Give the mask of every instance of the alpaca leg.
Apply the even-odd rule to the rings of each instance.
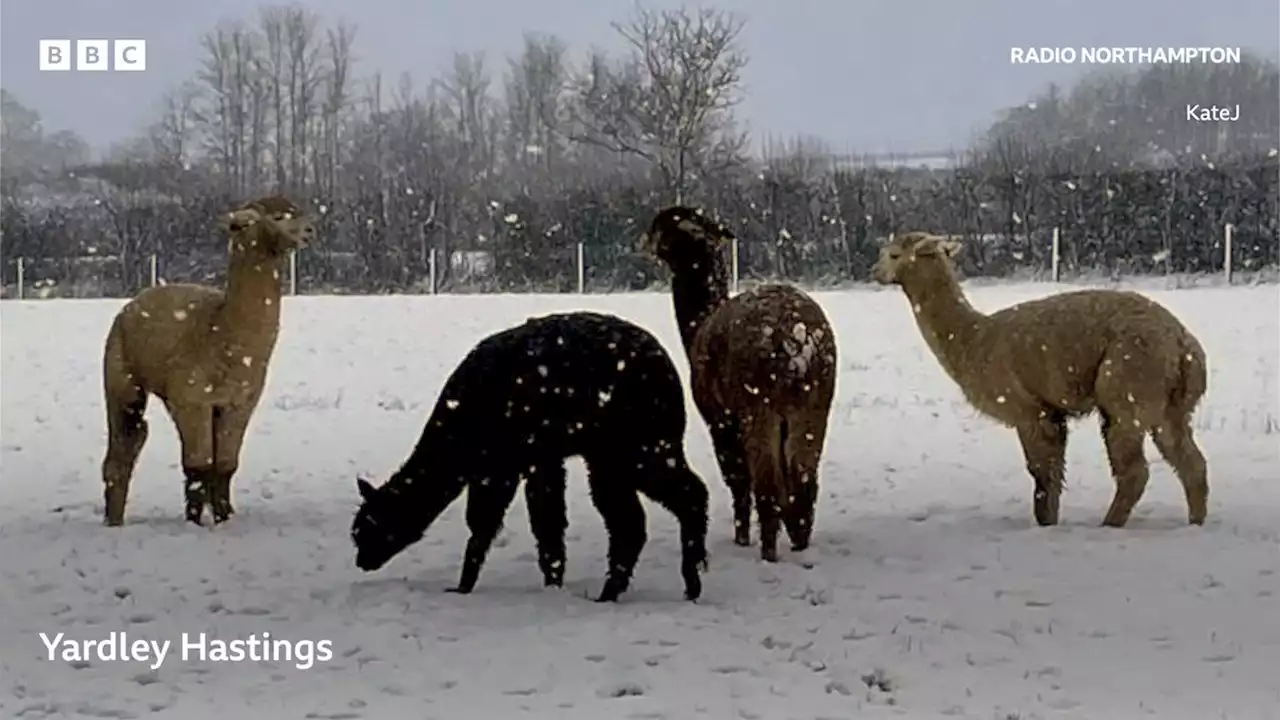
[[[781,457],[780,429],[775,429],[776,423],[766,423],[751,430],[744,436],[755,504],[760,526],[761,559],[767,562],[777,562],[777,541],[782,513],[781,494],[784,490],[784,481]]]
[[[751,485],[741,433],[738,423],[729,418],[713,423],[709,423],[709,428],[720,471],[732,497],[734,525],[734,542],[740,546],[749,546],[751,530]]]
[[[798,552],[808,549],[813,529],[815,510],[819,493],[819,471],[827,427],[827,414],[823,411],[820,416],[812,419],[798,415],[789,421],[787,434],[783,442],[783,451],[785,463],[786,485],[791,496],[783,521],[792,544],[792,550]]]
[[[459,582],[450,592],[466,594],[472,591],[476,583],[493,541],[502,527],[505,515],[517,492],[518,484],[516,475],[508,477],[490,478],[485,482],[473,481],[468,486],[466,521],[471,534],[466,547]]]
[[[708,492],[704,481],[689,468],[682,452],[666,458],[652,456],[654,461],[644,467],[639,486],[641,492],[673,514],[679,523],[682,554],[682,575],[685,585],[685,598],[696,601],[702,593],[701,574],[707,569]]]
[[[1046,408],[1034,419],[1019,424],[1017,429],[1027,469],[1034,481],[1033,511],[1037,524],[1043,527],[1055,525],[1059,522],[1060,498],[1064,483],[1065,467],[1065,454],[1068,436],[1066,418],[1061,413]]]
[[[1207,516],[1207,501],[1209,492],[1206,461],[1194,438],[1189,418],[1178,418],[1156,428],[1152,435],[1154,443],[1163,457],[1173,468],[1183,486],[1188,506],[1189,523],[1202,526]]]
[[[253,407],[216,407],[213,414],[214,434],[214,478],[209,488],[208,497],[215,525],[223,523],[235,512],[231,499],[231,486],[233,478],[238,469],[238,461]]]
[[[544,577],[544,587],[562,587],[566,560],[565,533],[567,528],[566,485],[566,471],[562,460],[549,460],[530,467],[525,477],[524,490],[531,529],[537,544],[539,567]]]
[[[144,417],[147,404],[146,392],[132,386],[127,393],[116,393],[109,390],[106,400],[108,427],[108,449],[102,464],[102,472],[104,487],[104,521],[107,526],[118,526],[122,524],[131,480],[139,456],[148,436],[148,426]]]
[[[170,401],[166,405],[178,431],[182,448],[181,453],[185,482],[186,519],[197,525],[201,524],[205,504],[211,487],[216,481],[214,466],[213,409],[211,405],[184,405]]]
[[[634,570],[647,539],[646,515],[637,491],[637,483],[626,481],[638,471],[633,468],[621,468],[619,463],[595,464],[588,460],[590,492],[593,503],[602,517],[608,536],[608,573],[597,602],[614,602],[628,589]]]
[[[1116,485],[1115,495],[1103,521],[1104,526],[1123,527],[1128,521],[1134,507],[1144,492],[1149,478],[1149,469],[1144,453],[1145,432],[1131,421],[1114,417],[1104,412],[1102,416],[1102,431],[1110,464]]]

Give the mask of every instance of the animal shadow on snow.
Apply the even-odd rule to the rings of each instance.
[[[351,583],[347,595],[349,604],[355,606],[375,606],[389,603],[408,610],[448,607],[467,608],[517,603],[562,607],[568,604],[591,608],[603,613],[617,612],[618,606],[593,601],[597,581],[594,567],[583,567],[577,579],[566,577],[563,588],[550,588],[536,585],[537,568],[522,568],[526,561],[515,558],[495,558],[497,562],[485,588],[470,594],[449,593],[445,590],[452,585],[460,563],[456,562],[430,567],[419,566],[406,569],[400,576],[360,579]],[[645,606],[684,607],[689,603],[672,599],[672,587],[658,586],[630,590],[625,608],[632,610]],[[704,597],[698,600],[699,605],[715,605],[715,600]],[[497,567],[505,560],[511,563],[510,567]]]
[[[341,524],[340,516],[322,517],[314,509],[290,507],[263,502],[244,505],[232,521],[207,530],[223,536],[238,537],[269,531],[274,534],[278,529],[300,525],[307,526],[313,518],[319,526]],[[167,535],[189,535],[201,529],[190,524],[182,514],[173,512],[171,507],[159,506],[140,506],[124,525],[122,529],[144,528]],[[34,516],[25,519],[28,528],[33,532],[45,525],[63,525],[68,522],[85,523],[95,526],[101,525],[102,503],[85,501],[52,506],[44,517]]]
[[[816,527],[823,537],[804,553],[780,553],[780,560],[785,564],[875,561],[886,556],[909,555],[923,559],[933,557],[942,565],[960,547],[1010,540],[1022,542],[1051,541],[1055,538],[1133,539],[1197,533],[1214,528],[1219,523],[1212,517],[1203,528],[1189,528],[1176,505],[1154,504],[1135,514],[1125,528],[1103,528],[1087,507],[1068,509],[1060,525],[1040,528],[1024,511],[1024,502],[976,507],[952,506],[933,506],[926,509],[909,508],[893,512],[859,514],[855,511],[838,514],[831,512],[817,520]],[[714,567],[732,573],[735,567],[752,565],[752,553],[734,545],[731,538],[717,537],[711,548]]]

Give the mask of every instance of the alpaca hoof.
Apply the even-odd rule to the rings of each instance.
[[[702,584],[700,578],[695,575],[685,579],[686,588],[684,596],[687,601],[697,601],[700,597],[702,593]]]
[[[466,595],[471,593],[472,589],[459,586],[447,588],[445,590],[446,593]]]
[[[761,555],[761,560],[765,562],[772,563],[778,562],[778,555],[776,549],[762,548]]]
[[[601,603],[616,602],[622,594],[627,588],[628,582],[610,578],[605,581],[603,589],[594,601]]]
[[[750,546],[751,542],[749,534],[745,533],[736,533],[734,539],[735,544],[742,547],[746,547]]]

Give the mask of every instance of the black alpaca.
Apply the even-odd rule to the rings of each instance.
[[[660,343],[646,330],[614,316],[577,311],[537,318],[484,339],[466,356],[447,381],[412,453],[399,470],[379,489],[362,480],[356,481],[363,500],[350,532],[357,549],[356,565],[366,571],[375,570],[422,536],[433,521],[467,488],[466,522],[471,531],[456,592],[470,593],[522,480],[545,586],[562,586],[566,556],[564,536],[567,525],[565,458],[580,455],[588,467],[591,497],[609,533],[608,572],[599,601],[614,601],[626,590],[647,537],[645,512],[638,491],[669,510],[679,520],[686,599],[698,599],[707,556],[708,492],[703,480],[688,467],[683,441],[687,423],[683,389],[674,364]]]

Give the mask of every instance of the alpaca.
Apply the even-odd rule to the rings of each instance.
[[[837,352],[834,334],[821,307],[804,292],[787,285],[764,285],[730,298],[721,245],[733,239],[733,234],[695,209],[675,205],[657,214],[641,241],[642,249],[665,263],[672,272],[673,304],[681,338],[690,364],[694,403],[709,429],[721,474],[732,495],[736,544],[750,545],[752,492],[760,525],[761,559],[775,563],[780,518],[796,552],[809,547],[819,487],[818,474],[835,389]]]
[[[223,230],[229,233],[229,264],[225,290],[190,284],[172,284],[145,289],[123,307],[115,317],[105,343],[103,374],[109,445],[102,466],[106,525],[122,525],[130,482],[149,429],[144,415],[150,394],[160,398],[180,436],[182,465],[185,477],[186,520],[200,525],[207,500],[216,525],[232,516],[231,487],[248,423],[260,398],[279,328],[281,291],[280,266],[289,251],[306,247],[314,236],[313,226],[293,203],[281,197],[266,197],[239,207],[222,218]]]
[[[362,479],[356,482],[363,501],[350,531],[357,550],[356,565],[366,572],[376,570],[422,536],[439,515],[467,489],[466,521],[470,532],[456,593],[471,593],[493,540],[522,481],[545,587],[561,587],[565,568],[566,492],[565,458],[581,455],[589,470],[590,495],[609,533],[608,574],[598,601],[616,601],[627,588],[648,535],[640,492],[671,512],[679,522],[686,599],[695,600],[701,595],[700,571],[705,570],[708,494],[704,482],[688,466],[683,443],[687,423],[683,389],[671,359],[656,338],[638,326],[611,315],[577,312],[538,317],[488,337],[475,346],[448,378],[410,456],[385,484],[377,488]]]
[[[1033,510],[1039,526],[1057,525],[1064,478],[1068,418],[1087,416],[1097,409],[1116,491],[1102,525],[1124,527],[1149,480],[1143,442],[1148,433],[1183,485],[1191,524],[1203,525],[1207,512],[1208,484],[1206,462],[1193,437],[1191,416],[1207,388],[1206,355],[1198,339],[1166,308],[1139,294],[1125,291],[1087,290],[1068,292],[1018,304],[986,316],[967,302],[955,274],[954,259],[963,245],[943,237],[913,231],[883,246],[872,274],[879,283],[900,285],[911,303],[920,332],[943,368],[978,411],[1016,430],[1035,486]]]

